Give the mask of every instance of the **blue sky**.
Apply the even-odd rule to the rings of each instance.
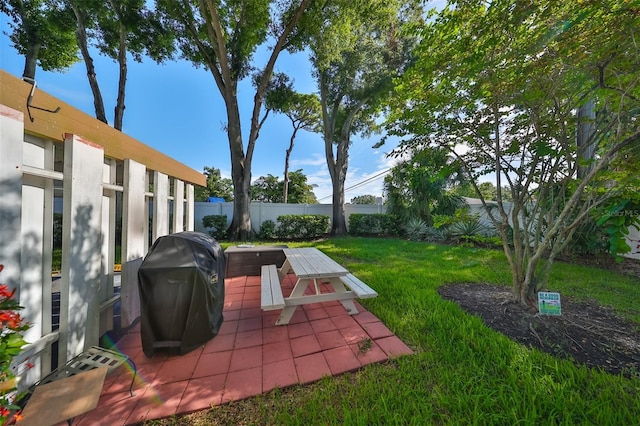
[[[123,132],[201,172],[205,166],[221,169],[223,177],[230,177],[230,156],[227,136],[223,129],[226,115],[223,102],[211,74],[201,68],[196,68],[189,62],[181,60],[158,65],[149,59],[140,64],[132,60],[128,64],[128,73]],[[394,147],[388,144],[381,149],[371,148],[382,136],[376,135],[369,138],[352,137],[349,166],[345,189],[365,181],[369,182],[345,193],[347,203],[355,196],[369,194],[381,197],[383,177],[381,173],[389,168],[392,162],[384,154]],[[285,152],[292,130],[290,120],[284,115],[270,114],[257,141],[252,167],[252,180],[268,174],[283,177]],[[316,185],[314,192],[321,203],[331,203],[331,182],[326,163],[321,135],[300,131],[297,136],[291,158],[290,170],[302,169],[310,184]],[[36,79],[38,88],[95,117],[92,96],[86,76],[84,62],[79,62],[64,73],[54,73],[37,70]],[[280,56],[276,65],[277,70],[287,73],[294,79],[296,91],[306,93],[316,92],[316,85],[311,74],[311,69],[306,54],[289,55],[285,52]],[[97,76],[105,102],[108,119],[112,122],[116,96],[118,69],[116,62],[95,53],[94,58]],[[16,51],[5,33],[10,31],[6,16],[0,14],[0,68],[20,78],[24,67],[24,59]],[[248,123],[255,91],[249,82],[243,82],[238,89],[242,122]],[[257,66],[262,67],[267,59],[265,55],[257,54],[254,59]],[[242,130],[246,141],[248,130]]]

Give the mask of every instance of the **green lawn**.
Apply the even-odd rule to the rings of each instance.
[[[493,424],[504,425],[579,424],[620,425],[637,424],[640,417],[640,381],[579,367],[536,350],[527,349],[485,326],[480,319],[467,314],[454,303],[442,299],[435,290],[441,285],[458,282],[477,282],[508,285],[510,276],[504,256],[501,251],[436,245],[392,239],[374,239],[349,237],[318,242],[313,244],[345,266],[379,293],[378,298],[363,300],[363,304],[415,351],[415,355],[403,357],[384,364],[371,365],[355,373],[324,379],[312,385],[273,391],[258,397],[184,417],[148,424],[385,424]],[[582,299],[590,298],[612,307],[620,314],[640,325],[640,280],[593,268],[557,263],[552,274],[549,290]]]

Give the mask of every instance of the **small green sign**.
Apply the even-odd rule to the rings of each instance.
[[[555,292],[539,292],[538,297],[539,313],[542,315],[561,315],[561,307],[560,294]]]

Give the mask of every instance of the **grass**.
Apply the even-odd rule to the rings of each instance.
[[[485,326],[480,319],[467,314],[454,303],[441,298],[436,291],[439,286],[459,282],[477,282],[508,285],[511,281],[507,263],[501,251],[446,246],[390,239],[373,239],[348,237],[321,241],[313,244],[343,265],[379,293],[378,298],[363,300],[363,304],[415,351],[414,355],[366,367],[356,373],[327,378],[310,385],[277,390],[254,398],[186,416],[146,423],[150,425],[280,424],[293,425],[326,424],[479,424],[483,425],[610,424],[636,424],[640,418],[640,381],[581,367],[518,344]],[[549,290],[582,299],[594,299],[640,325],[640,280],[595,268],[557,263],[550,278]]]
[[[52,254],[52,272],[58,272],[61,270],[62,262],[62,249],[53,249]],[[121,246],[115,246],[115,262],[113,263],[119,264],[121,261]]]

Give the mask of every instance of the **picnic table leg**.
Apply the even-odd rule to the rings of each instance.
[[[285,261],[284,261],[282,266],[278,269],[278,274],[280,282],[283,283],[284,278],[285,278],[291,269],[291,268],[289,261],[285,257]]]
[[[289,298],[299,297],[303,296],[305,291],[309,284],[311,280],[298,279],[290,295],[284,299],[286,304]],[[284,325],[288,324],[292,317],[298,305],[287,305],[283,309],[277,321],[276,320],[276,325]]]
[[[338,277],[327,281],[333,288],[336,293],[345,293],[349,291]],[[340,302],[343,306],[349,315],[354,315],[359,312],[354,303],[353,299],[346,299],[344,300],[340,300]]]

